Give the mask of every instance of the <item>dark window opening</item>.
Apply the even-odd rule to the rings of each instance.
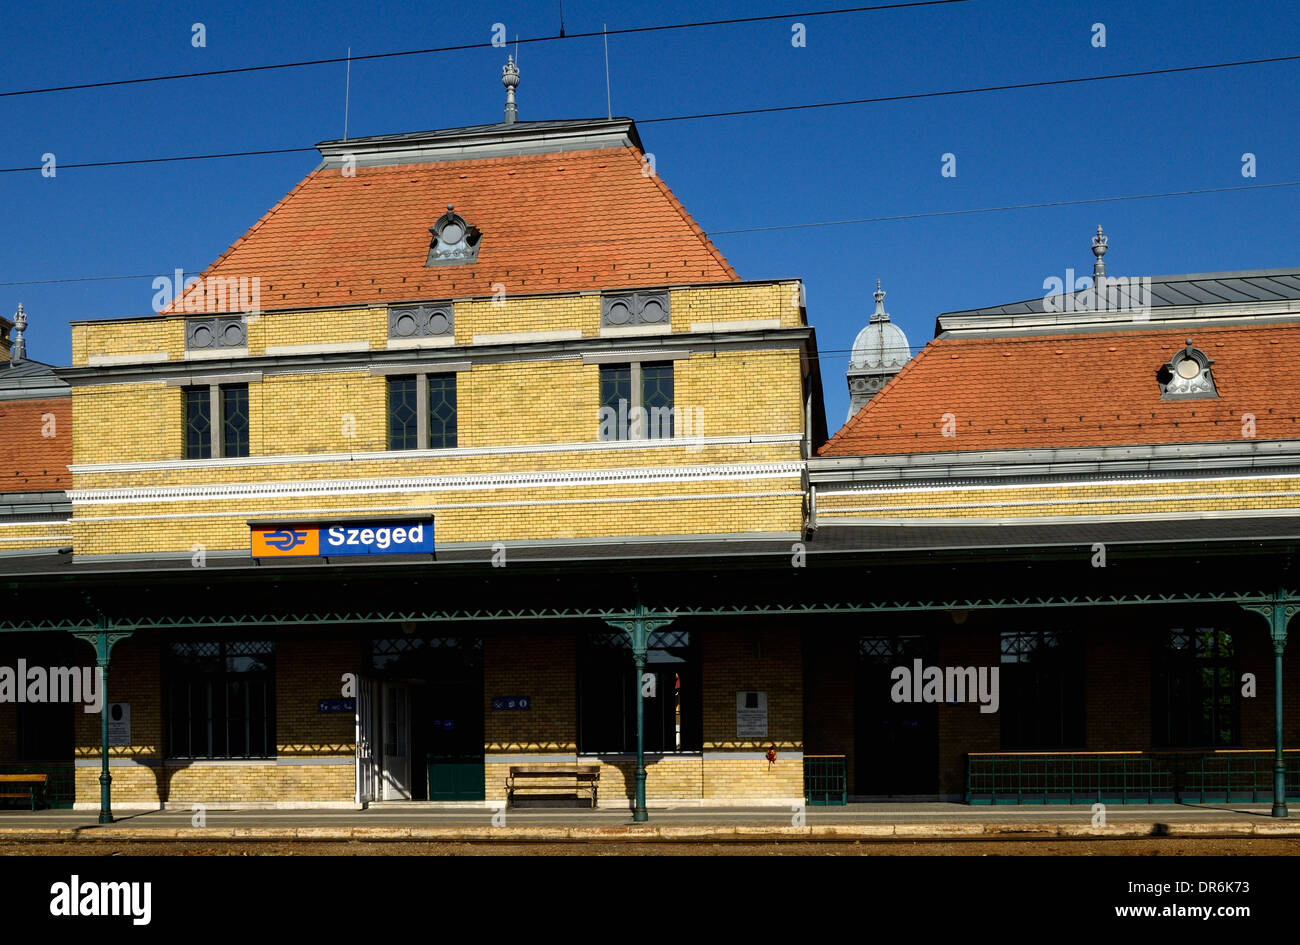
[[[1153,740],[1158,747],[1177,748],[1216,748],[1240,745],[1240,708],[1237,652],[1232,632],[1218,628],[1175,628],[1168,631],[1158,645],[1153,662]]]
[[[1001,745],[1005,749],[1081,749],[1085,743],[1085,721],[1083,679],[1083,656],[1077,635],[1062,631],[1007,631],[1001,634],[1000,689]]]
[[[166,653],[164,669],[168,757],[179,759],[274,758],[276,753],[275,730],[274,644],[268,641],[206,642],[172,642]]]
[[[623,754],[636,752],[636,687],[647,683],[637,678],[630,642],[626,634],[615,632],[590,635],[580,642],[579,663],[579,719],[578,750],[585,754]],[[653,677],[654,696],[643,697],[644,748],[649,753],[700,752],[703,744],[702,707],[702,674],[698,649],[688,632],[664,631],[651,634],[644,673]]]

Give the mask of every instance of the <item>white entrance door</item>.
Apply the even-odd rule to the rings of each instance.
[[[410,693],[408,685],[384,683],[383,688],[383,750],[382,795],[383,800],[411,799],[410,729],[409,725]]]
[[[379,686],[376,680],[363,678],[358,680],[356,707],[356,734],[357,768],[356,799],[358,803],[366,803],[375,800],[377,773],[376,755],[378,702],[377,698]]]

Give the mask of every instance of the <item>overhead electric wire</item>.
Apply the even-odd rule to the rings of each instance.
[[[193,72],[5,91],[0,91],[0,98],[132,85],[343,63],[353,61],[373,60],[498,47],[505,44],[485,42],[357,55],[349,57],[335,57]],[[966,3],[971,0],[912,0],[886,4],[679,23],[533,37],[513,40],[514,46],[613,35],[623,35],[780,20],[797,19],[911,8]]]
[[[1300,54],[1292,55],[1130,72],[1016,83],[865,98],[670,116],[635,120],[642,124],[678,122],[852,106],[1027,89],[1173,74],[1295,61],[1300,60]],[[309,152],[316,151],[314,147],[283,148],[148,158],[80,162],[55,165],[58,169],[111,167]],[[0,168],[0,173],[15,173],[45,170],[43,165]]]
[[[976,208],[930,211],[894,215],[704,231],[707,239],[718,236],[901,221],[952,216],[1004,212],[1219,193],[1300,187],[1300,180],[1291,181],[1089,198]],[[164,273],[119,274],[39,280],[0,281],[0,287],[51,285],[86,282],[165,278],[173,278],[175,270]],[[576,240],[545,244],[532,244],[499,247],[497,251],[505,252],[594,245],[623,244],[639,240],[660,240],[662,235],[648,235],[614,237],[598,240]],[[348,263],[367,263],[414,259],[411,254],[349,258]],[[310,268],[323,266],[320,262],[285,262],[277,264],[277,271],[292,268]],[[182,274],[201,273],[205,269],[184,269]]]

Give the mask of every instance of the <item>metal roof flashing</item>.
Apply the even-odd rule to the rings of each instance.
[[[323,141],[316,145],[322,156],[321,168],[341,167],[346,161],[354,161],[356,166],[400,165],[439,161],[455,161],[628,146],[643,150],[634,122],[628,118],[503,123],[438,130]]]

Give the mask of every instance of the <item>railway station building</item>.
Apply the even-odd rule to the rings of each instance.
[[[52,801],[96,809],[212,805],[348,807],[381,803],[502,804],[525,767],[597,771],[600,807],[786,805],[864,798],[951,798],[979,803],[1273,797],[1281,763],[1296,794],[1300,675],[1283,657],[1288,619],[1300,603],[1292,556],[1300,536],[1300,394],[1292,342],[1300,327],[1300,270],[1180,276],[943,315],[915,358],[865,286],[862,316],[890,346],[854,352],[846,382],[865,381],[847,424],[828,435],[816,338],[795,276],[742,280],[655,172],[631,119],[519,122],[511,106],[501,124],[323,142],[320,164],[158,315],[73,323],[71,366],[33,362],[5,320],[0,390],[0,667],[98,667],[105,711],[36,699],[15,672],[13,700],[0,688],[0,767],[48,773]]]

